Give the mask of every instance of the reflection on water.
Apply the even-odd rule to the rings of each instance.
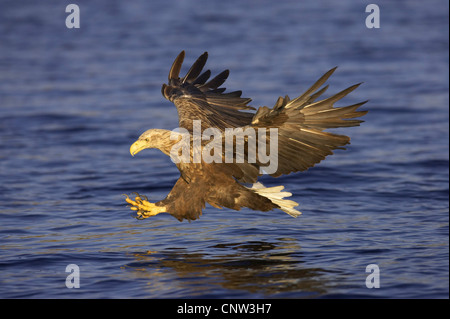
[[[223,289],[235,291],[235,297],[246,294],[238,292],[243,291],[259,297],[269,296],[276,297],[290,296],[295,297],[316,296],[326,292],[327,281],[322,275],[328,271],[318,268],[309,268],[302,265],[300,249],[295,239],[283,238],[275,243],[259,241],[244,243],[231,243],[219,244],[209,247],[216,254],[191,253],[185,248],[168,249],[162,252],[155,252],[133,253],[132,256],[137,260],[124,266],[126,270],[131,271],[134,276],[148,281],[146,287],[149,295],[164,297],[170,297],[171,292],[166,290],[164,278],[168,272],[175,272],[170,276],[174,276],[178,279],[170,284],[177,286],[175,290],[189,291],[190,295],[185,297],[194,297],[199,295],[207,298],[221,295]],[[204,285],[205,281],[209,282],[209,286]]]

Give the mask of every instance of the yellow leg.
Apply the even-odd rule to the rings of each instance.
[[[138,193],[134,193],[136,194],[135,200],[130,199],[128,195],[125,194],[126,198],[125,201],[131,205],[130,209],[134,211],[137,211],[137,218],[139,219],[143,219],[147,218],[151,216],[154,216],[160,213],[166,212],[164,206],[157,206],[153,203],[151,203],[148,201],[146,196],[142,195],[142,197]]]

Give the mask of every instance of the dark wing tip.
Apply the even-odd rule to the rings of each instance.
[[[197,85],[201,85],[205,83],[209,78],[211,76],[211,72],[212,71],[208,70],[198,77],[195,80],[192,84]]]
[[[182,64],[184,60],[185,55],[185,51],[183,49],[174,61],[170,70],[168,78],[170,82],[171,79],[178,79]]]
[[[205,84],[201,86],[201,88],[203,91],[209,89],[216,89],[220,87],[226,80],[228,77],[230,73],[228,69],[223,71]]]
[[[208,58],[208,53],[204,52],[194,63],[191,67],[187,73],[183,78],[183,82],[191,83],[195,81],[198,76],[199,76],[205,65]]]

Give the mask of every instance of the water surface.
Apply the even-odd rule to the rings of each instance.
[[[0,18],[0,298],[374,298],[448,298],[448,141],[448,3],[444,1],[377,2],[381,11],[381,29],[368,29],[365,25],[365,1],[195,1],[110,1],[80,2],[81,29],[65,28],[65,1],[49,1],[1,1]],[[174,57],[184,48],[187,65],[206,50],[210,55],[208,66],[215,74],[229,67],[231,74],[226,86],[231,90],[243,89],[244,96],[253,98],[252,106],[273,105],[279,95],[297,96],[328,69],[340,66],[330,81],[330,94],[359,82],[365,82],[340,105],[347,105],[368,99],[366,122],[360,127],[339,131],[352,137],[352,145],[306,172],[273,179],[262,178],[266,186],[285,185],[304,214],[296,220],[280,211],[265,212],[220,210],[209,206],[198,221],[181,223],[166,214],[138,222],[125,205],[123,194],[137,191],[156,201],[165,197],[178,177],[178,171],[169,159],[154,149],[131,158],[128,147],[146,128],[174,129],[177,125],[177,113],[172,104],[159,93]],[[66,265],[75,264],[80,267],[80,289],[66,289]],[[377,264],[380,270],[380,289],[366,289],[366,265]]]

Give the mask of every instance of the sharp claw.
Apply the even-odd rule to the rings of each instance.
[[[127,198],[125,200],[126,202],[134,206],[136,205],[136,202],[132,200],[127,196]]]
[[[143,220],[149,217],[150,216],[145,216],[145,212],[146,211],[138,210],[137,215],[135,218],[139,220]]]
[[[126,197],[125,201],[129,204],[130,209],[137,212],[137,216],[135,218],[139,220],[145,219],[152,216],[156,215],[162,212],[164,212],[164,208],[157,206],[153,203],[149,203],[147,196],[143,195],[139,195],[137,192],[133,192],[136,196],[133,201],[127,194],[122,194]]]

